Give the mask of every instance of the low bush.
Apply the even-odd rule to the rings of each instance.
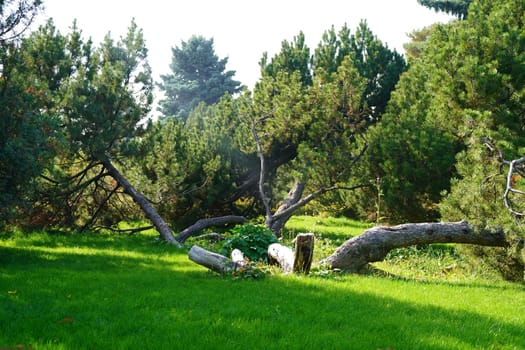
[[[276,236],[269,230],[262,226],[249,224],[250,225],[238,225],[231,231],[231,235],[223,242],[221,254],[229,256],[234,249],[239,249],[250,261],[262,261],[267,262],[268,258],[267,250],[270,244],[278,242]]]

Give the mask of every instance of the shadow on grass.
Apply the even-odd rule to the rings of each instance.
[[[401,291],[408,289],[418,290],[425,299],[425,288],[432,292],[433,285],[366,277],[349,277],[343,282],[304,277],[277,276],[259,281],[239,280],[212,275],[199,266],[188,262],[184,251],[145,243],[142,238],[133,238],[130,243],[97,241],[88,243],[92,253],[71,253],[28,247],[0,247],[0,347],[13,347],[17,344],[26,344],[37,349],[139,348],[144,349],[222,349],[226,348],[277,349],[387,349],[504,349],[525,348],[523,310],[502,321],[501,316],[478,313],[463,309],[446,308],[433,303],[431,297],[419,303],[407,302],[384,290]],[[465,298],[465,304],[469,301],[463,290],[454,287],[449,298]],[[64,244],[74,247],[83,245],[81,241],[57,243],[56,248]],[[123,256],[130,248],[137,249],[140,254]],[[105,254],[111,249],[120,254]],[[482,287],[478,293],[487,292]]]

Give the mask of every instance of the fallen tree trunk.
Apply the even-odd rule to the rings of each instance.
[[[492,232],[477,232],[466,221],[447,223],[411,223],[390,227],[380,226],[369,229],[362,234],[346,241],[331,255],[320,263],[329,265],[332,269],[336,268],[351,272],[360,272],[372,262],[382,261],[392,249],[424,244],[441,243],[458,243],[502,247],[508,246],[503,230],[499,230]]]
[[[230,215],[226,216],[204,219],[200,219],[194,224],[185,229],[177,235],[176,240],[182,243],[186,241],[190,236],[205,228],[216,226],[220,226],[228,224],[240,224],[248,222],[246,218],[242,216],[236,216]]]
[[[232,259],[229,258],[217,253],[211,252],[198,246],[192,246],[188,254],[190,260],[215,272],[222,274],[227,273],[241,269],[247,265],[247,263],[242,254],[237,248],[232,251]]]
[[[278,243],[271,244],[268,248],[268,255],[271,262],[275,262],[282,268],[284,273],[287,274],[291,272],[308,274],[312,263],[314,244],[314,236],[312,233],[298,234],[295,240],[295,252],[290,248]]]

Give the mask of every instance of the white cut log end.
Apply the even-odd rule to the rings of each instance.
[[[294,258],[294,254],[292,250],[288,247],[282,245],[278,243],[272,243],[268,248],[268,256],[279,264],[283,270],[285,274],[293,272]]]

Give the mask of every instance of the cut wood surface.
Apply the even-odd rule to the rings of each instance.
[[[268,255],[271,263],[276,263],[284,270],[282,271],[286,274],[293,272],[294,257],[294,253],[290,248],[279,243],[274,243],[269,245],[268,250]]]

